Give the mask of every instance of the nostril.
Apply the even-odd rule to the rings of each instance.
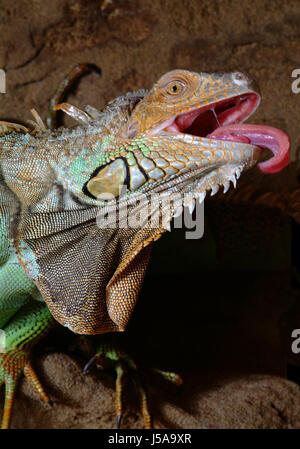
[[[232,78],[235,84],[236,83],[238,85],[248,85],[249,82],[251,82],[251,79],[245,74],[241,72],[233,72],[232,74]]]
[[[262,96],[261,95],[259,87],[254,79],[250,77],[247,73],[243,72],[240,72],[236,71],[238,72],[233,72],[231,75],[233,82],[238,86],[243,86],[255,92],[260,96]]]

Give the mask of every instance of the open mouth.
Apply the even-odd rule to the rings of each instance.
[[[289,137],[280,129],[264,125],[260,125],[242,124],[256,109],[260,101],[259,95],[254,93],[246,93],[244,94],[216,102],[187,112],[182,113],[168,120],[155,129],[154,133],[162,132],[165,134],[187,134],[195,136],[217,140],[231,141],[237,143],[250,144],[262,148],[267,148],[272,151],[273,155],[271,158],[258,164],[259,168],[265,173],[275,173],[283,169],[289,162],[289,152],[290,144]]]

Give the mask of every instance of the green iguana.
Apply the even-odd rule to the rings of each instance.
[[[178,216],[186,205],[192,212],[196,201],[202,202],[207,192],[215,194],[221,185],[227,193],[231,181],[234,186],[242,171],[253,167],[259,160],[263,148],[268,148],[274,153],[271,158],[258,164],[265,173],[275,173],[289,163],[289,140],[286,134],[272,127],[242,124],[256,109],[260,101],[260,95],[251,79],[239,72],[221,74],[195,73],[183,70],[173,70],[160,78],[149,91],[143,90],[128,93],[110,102],[104,110],[99,111],[89,106],[83,111],[67,103],[53,104],[56,110],[63,110],[79,122],[76,127],[52,129],[55,116],[50,114],[47,130],[38,114],[33,110],[35,121],[32,129],[12,123],[1,122],[0,151],[1,174],[0,193],[0,323],[1,330],[0,384],[5,383],[5,401],[2,428],[9,427],[14,394],[18,379],[23,372],[44,401],[50,401],[30,363],[30,350],[57,322],[76,333],[90,335],[125,330],[136,303],[147,266],[152,245],[167,229],[172,218]],[[99,352],[115,361],[117,376],[117,415],[120,422],[123,367],[117,353],[104,346]],[[151,426],[145,396],[143,410],[146,428]],[[131,225],[138,215],[139,225]]]

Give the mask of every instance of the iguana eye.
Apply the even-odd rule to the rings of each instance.
[[[182,94],[185,90],[185,85],[183,82],[179,81],[175,80],[177,81],[172,81],[166,85],[166,92],[170,95],[172,96]]]
[[[123,186],[127,184],[127,166],[125,162],[122,158],[118,158],[97,170],[93,173],[90,179],[85,185],[83,189],[84,193],[92,197],[97,199],[108,200],[115,198],[119,196]]]

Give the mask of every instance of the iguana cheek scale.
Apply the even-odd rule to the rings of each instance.
[[[3,427],[8,427],[17,378],[24,372],[45,401],[49,400],[29,363],[29,350],[53,324],[53,317],[61,324],[80,334],[97,334],[125,330],[137,300],[146,270],[152,244],[166,229],[160,225],[151,227],[151,213],[147,207],[140,208],[144,226],[139,228],[122,228],[117,221],[114,228],[102,228],[97,225],[97,215],[123,211],[125,205],[129,216],[136,212],[138,198],[156,195],[155,209],[167,223],[186,206],[192,211],[196,200],[203,201],[207,191],[214,195],[221,185],[226,193],[231,183],[235,184],[242,171],[253,167],[259,160],[262,146],[271,149],[274,156],[258,166],[265,172],[277,172],[288,163],[289,139],[281,130],[264,126],[242,124],[254,111],[261,100],[252,81],[240,72],[224,74],[195,73],[182,70],[175,70],[162,76],[148,92],[144,90],[129,93],[110,102],[102,112],[89,106],[83,111],[67,103],[56,104],[55,110],[61,109],[80,123],[74,128],[47,129],[35,110],[32,130],[16,124],[1,121],[0,152],[1,179],[0,184],[0,322],[6,337],[4,344],[6,351],[0,358],[0,383],[5,382],[6,388]],[[164,209],[162,198],[177,194],[171,209]],[[52,127],[56,116],[49,114],[48,123]],[[120,388],[121,371],[118,364],[118,384]]]

